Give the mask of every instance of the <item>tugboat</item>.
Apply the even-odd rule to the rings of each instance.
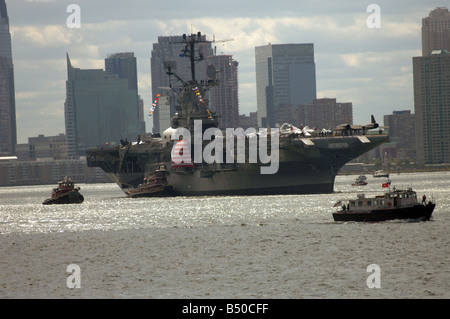
[[[367,185],[366,179],[368,178],[364,175],[360,175],[357,179],[356,177],[355,183],[352,184],[352,186],[362,186]]]
[[[365,194],[358,194],[357,199],[341,201],[339,201],[333,206],[342,208],[332,214],[335,221],[342,221],[375,222],[400,219],[409,219],[423,221],[430,219],[436,204],[431,201],[426,202],[426,197],[424,194],[420,203],[416,192],[409,188],[405,190],[398,190],[394,187],[392,191],[390,190],[383,195],[372,197],[366,197]]]
[[[168,184],[166,176],[167,175],[166,166],[162,165],[157,169],[156,169],[152,175],[144,179],[144,183],[140,184],[136,189],[129,190],[128,197],[136,198],[137,197],[161,197],[176,196],[172,186]]]
[[[44,205],[55,204],[78,204],[84,202],[84,197],[79,193],[80,187],[75,188],[74,183],[66,175],[63,181],[58,182],[58,187],[53,189],[51,194],[51,198],[47,199],[43,202]]]

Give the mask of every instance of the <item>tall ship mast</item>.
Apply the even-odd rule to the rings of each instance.
[[[333,192],[335,178],[341,167],[350,161],[388,141],[389,137],[381,131],[368,131],[378,127],[373,117],[371,124],[354,126],[347,124],[337,127],[334,132],[309,132],[285,123],[279,129],[235,130],[236,134],[231,137],[218,129],[218,122],[214,113],[209,110],[208,103],[203,97],[208,88],[216,84],[214,67],[209,67],[207,71],[209,81],[197,81],[195,74],[195,64],[205,58],[196,52],[195,46],[205,41],[200,32],[196,34],[184,35],[182,42],[185,46],[181,54],[190,60],[192,79],[187,81],[181,78],[174,70],[174,64],[168,60],[165,64],[172,88],[172,79],[182,84],[181,90],[175,90],[178,95],[177,113],[171,118],[171,126],[159,136],[140,137],[138,142],[125,142],[117,146],[88,149],[86,153],[88,167],[100,167],[127,194],[138,187],[146,177],[152,174],[162,165],[166,166],[167,181],[176,194],[184,196],[229,195],[259,195],[329,193]],[[180,128],[190,134],[179,135]],[[210,132],[215,132],[214,137],[205,138]],[[205,154],[216,159],[212,162]],[[259,143],[259,150],[253,147]],[[266,152],[261,152],[262,145]]]

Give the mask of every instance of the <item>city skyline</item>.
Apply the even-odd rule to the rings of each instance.
[[[148,133],[152,126],[147,113],[152,103],[150,61],[151,46],[160,37],[200,31],[210,39],[235,39],[227,42],[215,44],[218,54],[230,54],[239,64],[239,106],[241,115],[256,111],[256,86],[254,53],[255,47],[268,44],[303,43],[313,43],[315,51],[317,98],[335,98],[340,101],[354,103],[354,123],[366,123],[372,112],[380,122],[383,115],[401,109],[413,110],[414,105],[413,90],[412,57],[421,55],[421,22],[434,8],[447,6],[444,1],[397,1],[393,3],[386,1],[377,1],[380,11],[380,28],[370,28],[366,22],[371,13],[367,11],[368,4],[358,1],[293,3],[289,1],[280,1],[276,3],[249,1],[242,3],[231,1],[226,5],[208,3],[202,8],[175,1],[169,6],[162,1],[145,2],[136,0],[127,2],[79,1],[81,23],[79,28],[69,28],[65,23],[71,13],[66,11],[70,2],[56,1],[17,0],[7,2],[12,38],[12,47],[15,70],[16,104],[18,143],[25,143],[28,137],[40,134],[55,135],[64,132],[64,108],[66,72],[65,57],[68,52],[74,64],[83,69],[102,68],[104,57],[111,53],[122,52],[134,52],[137,59],[139,92],[144,102],[144,115]]]

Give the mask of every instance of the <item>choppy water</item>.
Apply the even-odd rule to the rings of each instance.
[[[382,193],[381,183],[384,179],[368,177],[369,185],[359,188],[351,186],[356,176],[338,176],[333,194],[315,195],[204,197],[150,198],[130,199],[114,184],[79,184],[85,200],[81,205],[41,205],[49,196],[53,185],[26,187],[0,187],[0,298],[275,298],[450,298],[450,276],[450,173],[415,173],[391,175],[392,184],[400,188],[411,186],[420,194],[424,193],[438,204],[431,220],[426,222],[335,223],[332,217],[333,205],[338,199],[355,197],[358,192]],[[67,285],[67,265],[79,265],[81,289],[70,289]],[[371,263],[380,266],[379,288],[369,288],[366,281],[372,273],[366,270]]]

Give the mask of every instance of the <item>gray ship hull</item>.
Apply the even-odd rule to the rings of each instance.
[[[326,193],[332,192],[333,188],[335,175],[331,173],[329,169],[325,169],[315,165],[303,165],[297,162],[281,163],[277,174],[269,175],[260,174],[260,166],[256,164],[242,164],[238,170],[218,170],[208,176],[202,176],[202,171],[198,170],[189,175],[183,174],[182,175],[172,172],[168,176],[168,182],[174,186],[174,190],[179,194],[185,196],[228,195],[268,195],[291,194]]]
[[[279,169],[275,174],[261,174],[260,168],[265,165],[248,163],[242,164],[235,170],[227,168],[223,169],[217,164],[205,174],[205,170],[195,170],[189,174],[172,172],[168,177],[169,184],[174,185],[175,192],[185,196],[200,195],[267,195],[292,194],[331,193],[334,188],[334,180],[340,168],[346,163],[386,141],[387,135],[316,138],[290,140],[289,145],[280,147]]]
[[[112,156],[108,157],[108,162],[104,162],[107,157],[92,151],[87,153],[88,166],[100,166],[122,189],[126,193],[131,189],[135,187],[160,164],[165,164],[168,169],[167,180],[177,194],[183,196],[230,195],[262,195],[295,194],[328,193],[333,192],[335,178],[340,168],[351,160],[371,150],[389,140],[387,135],[369,135],[346,136],[287,139],[280,138],[279,161],[278,171],[274,174],[261,174],[261,167],[270,165],[261,163],[219,164],[215,163],[206,165],[198,164],[194,167],[180,170],[173,169],[167,150],[160,150],[152,156],[141,146],[137,145],[125,151],[119,152],[122,157],[116,159],[115,164],[111,160]]]

